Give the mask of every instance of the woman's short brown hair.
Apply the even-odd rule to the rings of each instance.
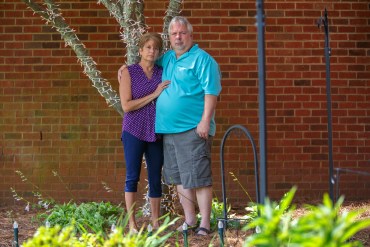
[[[153,40],[155,44],[156,48],[158,48],[160,53],[162,52],[163,45],[163,41],[160,34],[151,32],[153,33],[146,33],[140,37],[139,43],[138,45],[141,50],[149,40]]]

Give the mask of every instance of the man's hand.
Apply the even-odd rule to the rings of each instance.
[[[210,128],[210,122],[202,119],[197,126],[196,131],[196,132],[200,137],[204,139],[208,139],[208,136]]]
[[[125,64],[121,66],[118,71],[118,76],[117,74],[118,78],[117,76],[118,80],[119,83],[121,80],[122,75],[122,71],[126,68],[127,68],[127,65]]]
[[[210,128],[210,123],[213,116],[217,101],[217,96],[213,95],[206,94],[205,96],[205,100],[204,109],[201,120],[198,124],[197,127],[196,131],[201,138],[208,139],[208,136]]]

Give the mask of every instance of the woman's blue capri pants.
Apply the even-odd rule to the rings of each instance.
[[[137,192],[138,183],[140,179],[140,175],[143,155],[145,155],[145,160],[146,160],[148,176],[149,188],[149,197],[153,198],[157,198],[161,197],[162,193],[162,185],[161,181],[162,177],[163,155],[163,139],[158,140],[155,142],[151,142],[143,141],[137,138],[128,132],[124,131],[122,134],[122,141],[124,148],[124,152],[126,164],[126,171],[125,192]]]

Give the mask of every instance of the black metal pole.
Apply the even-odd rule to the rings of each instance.
[[[267,195],[267,179],[266,140],[266,132],[265,95],[265,51],[264,30],[265,26],[264,19],[264,15],[263,0],[256,0],[257,13],[257,17],[256,15],[257,23],[258,52],[258,68],[259,90],[259,132],[260,154],[260,198],[262,204],[263,204]]]
[[[330,67],[330,61],[331,49],[329,43],[329,26],[328,21],[327,10],[325,7],[324,17],[320,19],[318,25],[320,28],[321,22],[324,26],[325,36],[325,51],[326,73],[326,85],[327,107],[327,114],[328,144],[328,151],[329,173],[329,196],[334,203],[334,186],[335,180],[334,182],[333,160],[333,156],[332,133],[332,112],[331,105],[332,107],[331,98],[331,90]]]

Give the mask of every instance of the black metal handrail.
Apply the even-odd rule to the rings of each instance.
[[[342,172],[355,174],[358,175],[369,176],[370,178],[370,174],[369,172],[353,170],[354,169],[342,168],[334,168],[334,169],[336,172],[336,176],[333,176],[334,180],[333,184],[336,184],[335,198],[334,198],[336,202],[338,200],[340,193],[339,186],[340,180],[340,176]]]

